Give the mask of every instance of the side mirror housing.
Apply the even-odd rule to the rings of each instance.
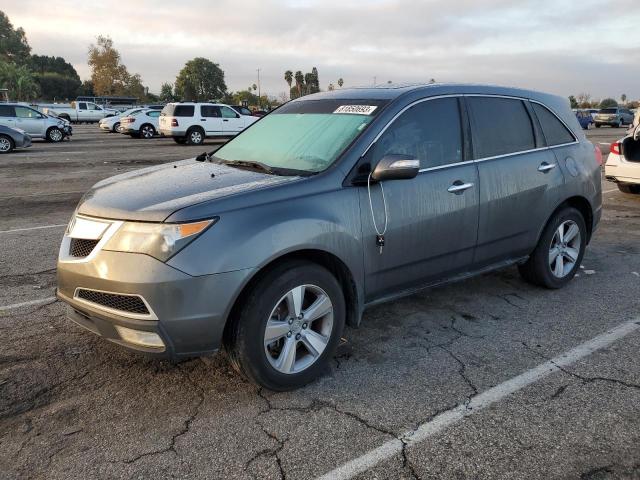
[[[420,164],[419,160],[410,155],[394,154],[387,154],[377,164],[371,176],[372,179],[376,181],[388,180],[411,179],[416,177],[419,172]]]

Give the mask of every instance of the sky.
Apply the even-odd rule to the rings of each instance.
[[[186,61],[201,55],[221,65],[229,90],[242,90],[257,82],[259,68],[261,92],[278,97],[289,89],[283,78],[286,70],[309,72],[314,66],[318,68],[321,90],[343,77],[345,87],[387,83],[439,81],[486,83],[531,88],[567,96],[587,92],[594,98],[612,97],[618,99],[623,92],[629,99],[640,99],[640,0],[174,0],[98,1],[76,0],[56,0],[52,9],[40,0],[0,0],[0,9],[8,15],[12,23],[25,29],[33,54],[61,56],[74,65],[83,80],[90,77],[86,51],[97,35],[110,35],[130,73],[139,73],[152,92],[158,92],[163,82],[172,82]]]

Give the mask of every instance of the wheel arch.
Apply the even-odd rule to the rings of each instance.
[[[273,259],[259,269],[248,279],[235,299],[226,316],[223,337],[225,344],[229,337],[233,321],[237,316],[252,288],[270,271],[283,263],[296,260],[314,263],[325,268],[335,276],[339,283],[345,298],[346,312],[346,324],[355,327],[359,325],[362,314],[362,304],[356,283],[353,274],[349,268],[338,256],[325,250],[315,249],[302,249],[286,253]]]
[[[584,218],[587,229],[587,244],[590,242],[593,231],[593,227],[594,215],[592,206],[588,199],[582,196],[577,195],[568,198],[556,206],[556,207],[539,230],[536,245],[540,240],[540,238],[546,227],[549,223],[560,210],[566,207],[572,207],[578,210]]]

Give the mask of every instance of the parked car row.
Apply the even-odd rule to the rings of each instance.
[[[45,139],[50,142],[57,143],[72,135],[72,127],[68,120],[50,114],[42,113],[30,106],[18,103],[1,103],[0,108],[0,126],[4,127],[0,141],[0,153],[7,153],[16,148],[24,148],[31,145],[31,139]]]

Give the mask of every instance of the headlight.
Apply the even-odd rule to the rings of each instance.
[[[63,128],[64,127],[64,123],[62,122],[58,122],[57,126],[60,128]]]
[[[204,232],[207,228],[216,222],[218,218],[190,223],[174,224],[130,222],[125,222],[104,246],[102,250],[107,250],[146,254],[165,262]]]

